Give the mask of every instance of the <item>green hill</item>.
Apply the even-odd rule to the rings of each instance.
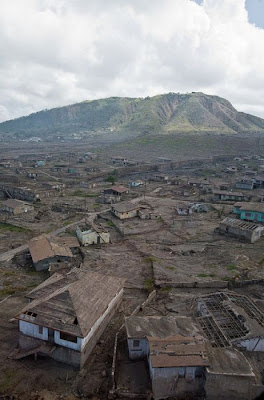
[[[167,134],[191,132],[196,133],[223,133],[227,134],[259,132],[264,132],[264,120],[254,116],[237,111],[228,101],[217,96],[212,96],[197,92],[188,94],[171,93],[145,98],[126,98],[114,97],[98,100],[88,101],[54,109],[41,111],[27,116],[4,122],[0,124],[0,138],[23,139],[36,136],[45,139],[52,139],[59,136],[69,139],[74,137],[106,137],[110,140],[121,140],[127,137],[135,137],[144,134]]]

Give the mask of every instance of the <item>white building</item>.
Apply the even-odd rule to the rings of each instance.
[[[54,359],[81,368],[92,351],[98,340],[121,302],[123,291],[124,279],[120,278],[82,271],[75,269],[67,275],[55,274],[40,285],[29,294],[30,303],[15,317],[19,320],[19,327],[20,335],[19,339],[20,351],[15,358],[21,358],[26,355],[41,353],[47,354]]]

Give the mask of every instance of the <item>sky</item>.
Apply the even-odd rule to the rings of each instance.
[[[78,0],[1,0],[0,7],[0,122],[41,110],[93,99],[113,96],[144,97],[162,93],[199,91],[227,98],[238,110],[264,117],[264,0]]]

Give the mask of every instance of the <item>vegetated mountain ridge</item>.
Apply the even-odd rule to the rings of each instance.
[[[121,139],[127,137],[132,137],[144,134],[179,133],[195,132],[200,133],[227,133],[225,134],[264,132],[264,120],[258,117],[237,111],[230,102],[220,97],[208,95],[198,92],[185,94],[171,93],[143,98],[130,98],[112,97],[104,99],[83,102],[63,107],[45,110],[27,116],[4,122],[0,124],[0,137],[5,138],[23,139],[35,136],[45,139],[59,136],[63,138],[104,136]]]

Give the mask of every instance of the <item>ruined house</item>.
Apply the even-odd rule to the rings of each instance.
[[[149,338],[149,352],[148,361],[152,387],[153,396],[155,400],[187,394],[197,395],[200,391],[200,382],[203,378],[204,370],[209,364],[206,345],[203,339],[196,339],[193,337],[178,335],[164,339],[156,338]]]
[[[67,245],[58,244],[54,243],[51,239],[44,235],[30,240],[28,244],[34,267],[36,271],[47,270],[49,269],[50,264],[54,263],[70,261],[73,257],[72,251],[70,249]]]
[[[108,204],[110,204],[118,202],[122,200],[127,193],[129,193],[129,189],[123,186],[119,185],[114,185],[111,187],[106,189],[102,192],[102,196],[101,196],[103,203]]]
[[[192,213],[192,209],[191,204],[187,203],[189,204],[184,203],[180,203],[178,204],[177,204],[176,208],[176,212],[178,215],[182,215],[186,216],[187,215],[191,215]]]
[[[19,348],[12,358],[21,358],[30,354],[42,354],[47,355],[56,360],[81,368],[84,364],[121,302],[123,293],[124,279],[74,269],[71,273],[65,275],[55,274],[41,284],[28,295],[30,302],[15,318],[19,320]]]
[[[234,205],[233,213],[237,214],[239,215],[241,220],[246,220],[256,222],[260,222],[264,223],[264,204],[262,203],[247,203],[239,202],[235,204]]]
[[[24,202],[19,200],[13,199],[7,199],[6,201],[2,201],[0,204],[0,211],[4,211],[10,213],[8,214],[17,215],[33,211],[34,209],[34,207],[32,205],[24,203]]]
[[[264,231],[264,227],[254,224],[250,222],[247,222],[235,219],[228,217],[225,218],[225,219],[220,222],[219,228],[219,232],[223,234],[227,234],[250,242],[253,243],[260,239],[261,236]]]
[[[234,201],[238,202],[243,201],[248,201],[249,197],[243,194],[244,193],[239,192],[225,191],[221,190],[219,191],[213,191],[214,199],[214,201]]]
[[[0,190],[6,198],[11,198],[28,202],[35,202],[40,200],[40,195],[35,193],[29,189],[25,187],[16,187],[6,186],[2,186],[1,185]]]
[[[132,218],[138,216],[138,212],[140,208],[140,206],[139,204],[135,204],[131,202],[122,202],[118,204],[112,205],[111,210],[114,215],[118,218],[121,219],[125,219]]]
[[[236,182],[236,188],[239,189],[249,190],[253,190],[254,186],[254,181],[251,179],[242,178],[241,180]]]
[[[123,166],[121,165],[126,165],[128,163],[128,159],[126,157],[122,156],[112,156],[111,158],[111,162],[116,165]]]
[[[167,183],[169,180],[169,176],[166,174],[156,173],[149,179],[153,181]]]
[[[102,226],[98,224],[97,225],[93,224],[92,226],[86,226],[86,227],[82,229],[78,226],[76,230],[76,234],[80,244],[83,246],[87,246],[96,244],[100,244],[109,243],[110,239],[110,233]]]
[[[197,325],[192,318],[184,317],[144,316],[133,316],[125,318],[129,356],[132,360],[144,358],[147,360],[152,386],[153,398],[156,400],[163,399],[185,393],[190,393],[195,394],[200,391],[203,380],[203,374],[208,363],[207,352],[205,345],[206,340],[200,335]]]

